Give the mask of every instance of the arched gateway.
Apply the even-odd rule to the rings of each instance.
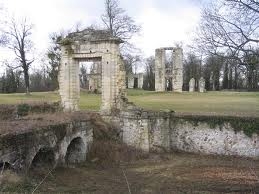
[[[70,111],[78,110],[78,105],[80,94],[79,71],[79,62],[86,61],[101,61],[102,65],[102,89],[101,112],[105,114],[110,114],[113,109],[120,109],[122,105],[122,100],[125,95],[125,73],[123,63],[119,49],[119,44],[123,42],[121,39],[113,36],[107,30],[99,30],[87,29],[82,31],[69,34],[69,35],[60,41],[62,54],[61,59],[61,65],[59,75],[59,80],[60,92],[62,104],[65,110]]]

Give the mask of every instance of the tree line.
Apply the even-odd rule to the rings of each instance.
[[[205,85],[207,90],[236,89],[259,90],[259,52],[258,48],[259,38],[258,28],[259,26],[259,3],[255,0],[217,0],[203,7],[201,16],[201,20],[197,29],[195,39],[184,55],[183,76],[183,90],[188,90],[190,78],[194,78],[196,82],[195,86],[198,87],[198,81],[202,76],[205,80]],[[27,19],[19,20],[12,19],[6,21],[4,27],[0,28],[0,44],[5,47],[11,49],[16,57],[13,63],[5,62],[5,71],[0,77],[0,92],[4,93],[19,92],[41,91],[58,90],[58,72],[60,63],[61,55],[60,47],[58,43],[67,33],[61,32],[57,32],[50,35],[51,44],[45,54],[46,60],[39,69],[32,71],[31,65],[35,60],[33,56],[33,43],[31,40],[33,25],[29,23]],[[144,70],[144,82],[143,89],[150,90],[154,90],[155,86],[155,59],[153,55],[145,59],[139,54],[133,54],[132,50],[137,51],[135,46],[130,43],[131,38],[141,30],[141,26],[136,23],[119,5],[119,0],[104,0],[105,11],[101,17],[103,28],[109,30],[111,34],[121,38],[124,42],[121,48],[127,74],[136,73],[138,66],[141,65]],[[78,25],[74,31],[79,31]]]

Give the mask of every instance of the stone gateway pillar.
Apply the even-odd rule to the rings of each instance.
[[[194,92],[195,90],[195,80],[193,77],[189,82],[189,92]]]
[[[102,80],[102,89],[101,112],[104,114],[110,114],[113,109],[120,109],[122,105],[125,94],[125,77],[124,68],[119,49],[119,44],[123,42],[121,39],[112,36],[109,31],[103,30],[86,29],[79,32],[71,33],[65,38],[60,41],[61,49],[62,53],[60,70],[59,75],[59,80],[60,88],[59,92],[61,97],[61,101],[65,111],[73,111],[78,110],[78,105],[80,93],[79,74],[79,62],[84,61],[101,62],[102,66]]]

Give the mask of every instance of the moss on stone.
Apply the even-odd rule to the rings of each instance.
[[[246,135],[250,137],[254,134],[258,134],[259,136],[259,118],[253,117],[241,117],[221,116],[203,116],[193,115],[190,115],[186,116],[175,116],[171,118],[175,121],[173,122],[178,122],[180,118],[181,119],[190,122],[195,126],[198,126],[199,123],[205,123],[209,125],[209,127],[213,128],[217,127],[221,128],[226,124],[230,124],[231,127],[236,131],[243,131]]]

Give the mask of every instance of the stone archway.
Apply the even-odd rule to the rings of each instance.
[[[59,76],[60,95],[63,107],[67,111],[71,111],[78,110],[78,105],[80,93],[79,74],[79,61],[101,61],[102,67],[102,89],[101,112],[104,114],[110,114],[112,109],[120,109],[123,102],[122,100],[125,96],[125,73],[122,59],[120,54],[119,45],[123,41],[116,37],[113,37],[107,30],[99,30],[87,29],[80,32],[71,33],[60,42],[62,54]]]
[[[67,148],[66,157],[65,155],[65,160],[67,164],[79,163],[85,161],[86,158],[87,148],[81,137],[76,137],[78,138],[74,138],[70,143]]]
[[[53,169],[51,168],[55,167],[55,155],[54,151],[50,148],[41,148],[36,154],[33,159],[30,165],[30,169],[32,170],[47,169]]]
[[[11,164],[8,162],[2,161],[4,162],[0,161],[0,172],[4,172],[6,170],[12,169]]]

